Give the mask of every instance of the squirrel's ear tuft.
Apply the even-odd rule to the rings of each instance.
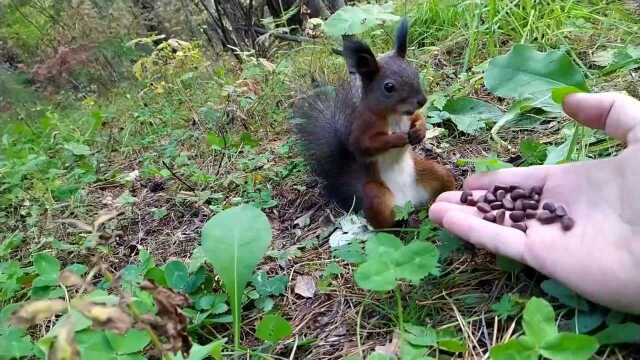
[[[396,34],[396,47],[395,51],[396,55],[402,58],[405,58],[407,53],[408,39],[408,22],[407,18],[403,18],[401,21]]]
[[[343,54],[347,63],[347,66],[350,72],[355,72],[359,74],[364,82],[371,82],[379,72],[379,68],[376,57],[368,45],[360,41],[353,39],[344,39]]]

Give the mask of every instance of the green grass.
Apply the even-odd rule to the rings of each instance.
[[[333,83],[346,77],[342,59],[329,51],[335,42],[321,39],[309,44],[280,44],[267,60],[245,54],[242,66],[225,56],[215,57],[196,41],[179,60],[170,53],[157,54],[159,58],[122,46],[127,40],[120,35],[100,43],[103,58],[114,60],[116,72],[97,73],[106,67],[84,69],[75,75],[81,90],[66,90],[49,97],[29,87],[18,75],[0,72],[0,100],[8,100],[12,108],[0,114],[0,280],[17,288],[0,287],[0,306],[4,307],[30,299],[31,283],[37,275],[31,255],[45,251],[62,261],[62,268],[75,262],[101,267],[91,284],[106,288],[111,276],[121,271],[134,279],[148,261],[147,249],[160,265],[171,259],[189,260],[199,241],[199,232],[206,219],[233,205],[252,203],[267,213],[274,229],[273,249],[259,270],[291,280],[285,297],[279,291],[267,296],[275,300],[274,309],[293,322],[299,340],[290,339],[277,345],[260,343],[254,336],[254,323],[265,314],[265,296],[258,295],[254,285],[246,292],[243,343],[257,352],[278,358],[316,358],[369,353],[390,341],[399,323],[433,326],[443,338],[467,342],[467,357],[486,355],[495,335],[498,342],[521,329],[509,330],[530,296],[544,296],[553,302],[562,327],[569,330],[575,310],[539,289],[544,277],[529,270],[503,271],[492,255],[469,248],[426,226],[425,237],[439,246],[441,273],[416,285],[400,283],[401,314],[394,293],[373,293],[357,288],[352,277],[358,263],[336,259],[326,240],[332,223],[343,215],[324,202],[298,154],[289,124],[291,104],[311,86],[312,79]],[[630,8],[618,1],[505,1],[427,1],[407,1],[407,15],[412,19],[410,56],[419,68],[432,101],[470,95],[507,110],[512,101],[494,97],[483,85],[483,69],[488,59],[506,53],[514,44],[527,43],[542,51],[564,48],[588,77],[589,86],[596,90],[626,90],[637,96],[637,69],[620,69],[608,74],[596,60],[599,51],[640,43],[640,24]],[[464,160],[494,156],[521,166],[540,163],[557,147],[573,138],[573,125],[559,115],[535,112],[516,126],[506,127],[500,134],[510,147],[501,147],[492,142],[488,127],[473,136],[460,132],[449,120],[435,126],[443,131],[430,142],[438,159],[452,165]],[[620,145],[590,131],[578,130],[571,159],[599,158],[616,154]],[[199,319],[191,316],[189,336],[203,344],[231,334],[224,312]],[[27,55],[47,45],[34,30],[15,31],[29,26],[12,13],[12,21],[0,25],[0,38],[9,38]],[[307,300],[295,294],[295,281],[299,275],[323,277],[321,293]],[[386,27],[362,35],[379,52],[386,51],[392,42],[392,28]],[[115,209],[123,211],[93,232],[78,229],[77,220],[90,224],[102,213]],[[503,315],[492,307],[506,295],[513,295],[514,314]],[[618,346],[600,350],[610,358],[627,358],[635,349]],[[221,291],[220,284],[211,268],[206,267],[206,291]],[[327,277],[319,275],[331,261],[337,261],[343,272]],[[135,72],[133,64],[139,59],[149,59],[147,72]],[[137,288],[138,306],[152,306],[147,294]],[[432,347],[429,356],[452,354],[441,348]],[[404,240],[412,241],[416,231],[401,231]],[[0,317],[0,338],[5,335],[6,318]],[[472,170],[472,161],[458,167],[461,173]],[[101,79],[108,79],[96,91],[90,89]],[[396,14],[404,14],[403,2],[398,2]],[[486,167],[501,164],[495,161],[484,161]],[[194,300],[209,293],[193,293]],[[35,340],[41,332],[31,331]],[[119,295],[116,285],[109,290]]]

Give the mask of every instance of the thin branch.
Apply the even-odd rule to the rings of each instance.
[[[170,172],[173,177],[193,192],[195,192],[197,191],[194,187],[189,184],[172,170],[164,160],[162,160],[162,163],[165,168]]]

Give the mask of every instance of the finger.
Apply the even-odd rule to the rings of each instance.
[[[609,135],[621,141],[631,144],[640,142],[640,101],[624,94],[611,92],[596,94],[578,93],[567,96],[563,104],[564,110],[568,115],[580,122],[590,127],[604,130]]]
[[[503,169],[491,172],[481,173],[473,175],[464,181],[463,188],[467,190],[490,189],[494,185],[498,184],[519,186],[524,188],[528,188],[534,186],[544,186],[551,168],[550,166],[531,166],[533,167]]]
[[[442,222],[442,226],[450,232],[461,238],[466,240],[479,247],[484,248],[494,253],[508,257],[520,262],[525,263],[524,250],[525,246],[526,236],[523,232],[510,227],[501,226],[458,211],[450,211],[445,216]]]
[[[435,201],[436,202],[444,202],[460,204],[461,203],[461,199],[462,191],[451,191],[440,194]],[[473,191],[473,196],[476,200],[478,198],[486,192],[482,191]]]
[[[443,220],[449,212],[458,212],[463,213],[469,216],[481,217],[482,214],[474,207],[442,201],[435,203],[430,207],[429,212],[429,216],[432,222],[438,225],[443,226]]]

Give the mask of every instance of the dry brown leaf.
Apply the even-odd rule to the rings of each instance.
[[[73,226],[82,231],[89,232],[93,232],[93,227],[81,221],[73,219],[61,219],[63,220],[58,220],[57,222]]]
[[[375,351],[381,353],[385,354],[394,358],[397,358],[399,353],[399,341],[398,334],[396,333],[395,332],[391,342],[383,346],[376,346]]]
[[[78,301],[74,303],[74,307],[78,310],[85,316],[93,321],[95,326],[100,328],[112,330],[120,334],[124,333],[132,327],[132,320],[130,316],[121,309],[119,307],[111,306],[98,305],[94,303],[85,301]]]
[[[59,278],[59,282],[63,284],[64,286],[68,287],[72,287],[81,285],[83,282],[82,278],[75,273],[69,270],[65,269],[60,273]]]
[[[101,225],[113,219],[119,215],[123,213],[123,211],[121,210],[102,210],[98,215],[94,221],[93,226],[93,232],[97,231]]]
[[[141,288],[152,293],[158,308],[157,313],[155,317],[144,317],[141,320],[147,323],[155,332],[169,340],[169,343],[165,345],[165,351],[175,352],[179,351],[188,352],[191,344],[187,331],[188,322],[186,316],[182,313],[181,308],[190,305],[190,299],[185,295],[176,293],[171,290],[157,286],[149,281],[145,281],[141,284]]]
[[[294,292],[306,298],[311,298],[315,295],[316,287],[313,277],[304,275],[300,276],[296,279],[296,282]]]
[[[63,300],[39,300],[29,302],[24,305],[17,311],[13,315],[11,321],[15,326],[26,327],[33,325],[50,318],[55,315],[67,311],[67,303]]]
[[[74,340],[74,336],[75,330],[73,321],[69,321],[59,329],[55,343],[48,354],[48,360],[80,360],[80,354],[78,349]]]

